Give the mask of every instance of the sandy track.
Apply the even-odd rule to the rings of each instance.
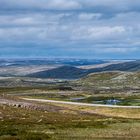
[[[65,108],[55,106],[47,105],[48,106],[43,105],[39,105],[31,102],[32,101],[26,101],[28,100],[24,101],[26,100],[18,101],[10,99],[2,98],[0,100],[0,105],[5,105],[12,106],[18,108],[23,108],[33,110],[47,111],[50,112],[59,112],[57,111],[61,110]]]
[[[83,103],[74,102],[60,101],[50,100],[40,99],[36,99],[22,98],[23,99],[29,101],[30,101],[44,102],[45,104],[45,102],[52,103],[65,104],[74,105],[82,106],[97,107],[102,107],[117,108],[133,108],[131,109],[135,108],[134,109],[140,108],[140,106],[125,106],[111,105],[107,105],[97,104]]]

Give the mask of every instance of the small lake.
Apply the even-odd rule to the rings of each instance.
[[[87,98],[85,97],[73,97],[75,98],[70,98],[71,101],[77,101],[82,100]]]
[[[125,98],[127,99],[123,98],[125,99],[120,98],[122,99],[116,98],[112,98],[114,97],[110,98],[112,97],[108,98],[110,97],[72,97],[74,98],[70,98],[69,100],[75,102],[91,103],[95,104],[99,104],[112,105],[126,105],[131,106],[135,105],[136,106],[140,106],[140,99],[129,99]]]
[[[104,100],[106,99],[102,100],[99,100],[95,99],[97,100],[91,99],[93,100],[87,101],[88,103],[99,104],[103,104],[112,105],[116,105],[122,102],[121,100],[115,99],[108,99]],[[75,98],[70,98],[70,100],[76,102],[76,101],[79,102],[86,102],[87,97],[73,97]]]
[[[121,100],[115,99],[107,99],[109,100],[104,100],[94,101],[91,103],[100,104],[112,105],[116,105],[122,102]]]

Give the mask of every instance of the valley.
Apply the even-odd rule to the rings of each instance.
[[[30,61],[31,64],[24,65],[28,62],[14,62],[14,66],[1,66],[0,71],[0,139],[5,140],[44,140],[48,139],[57,140],[69,139],[82,140],[91,140],[89,139],[102,140],[106,139],[113,140],[135,139],[138,140],[140,137],[139,133],[140,125],[140,61],[132,61],[106,62],[102,60],[100,64],[92,63],[86,63],[81,60],[79,64],[72,62],[64,62],[59,63],[51,62],[48,66],[47,62]]]

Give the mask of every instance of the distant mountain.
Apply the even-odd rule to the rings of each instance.
[[[94,68],[89,70],[88,72],[91,73],[97,72],[110,71],[131,71],[129,72],[134,71],[139,71],[140,69],[140,60],[135,60],[137,61],[123,62],[125,63],[116,64],[112,64],[108,66],[100,68]]]
[[[100,60],[84,59],[30,59],[32,60],[28,59],[30,60],[26,59],[28,60],[24,59],[26,60],[0,60],[0,67],[4,67],[19,66],[27,66],[34,65],[38,66],[43,65],[64,65],[79,66],[88,65],[103,64],[109,62],[104,60]]]
[[[100,68],[95,68],[87,70],[78,68],[71,66],[63,66],[49,70],[42,71],[35,73],[27,75],[27,76],[31,77],[40,78],[46,78],[63,79],[75,79],[83,77],[91,73],[99,72],[110,71],[136,71],[140,70],[140,61],[133,61],[129,62],[126,62],[118,64],[111,64],[111,65]]]
[[[88,74],[87,72],[89,71],[85,70],[71,66],[63,66],[53,69],[39,72],[27,75],[27,76],[31,77],[42,78],[47,78],[62,79],[73,79],[80,78]]]

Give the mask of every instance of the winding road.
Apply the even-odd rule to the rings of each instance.
[[[136,109],[140,108],[140,106],[125,106],[111,105],[96,104],[84,103],[75,102],[63,101],[50,100],[42,99],[35,99],[25,98],[21,98],[27,101],[33,101],[42,102],[46,103],[44,102],[49,103],[55,103],[62,104],[75,105],[82,106],[97,107],[103,107],[118,108],[132,108]]]

